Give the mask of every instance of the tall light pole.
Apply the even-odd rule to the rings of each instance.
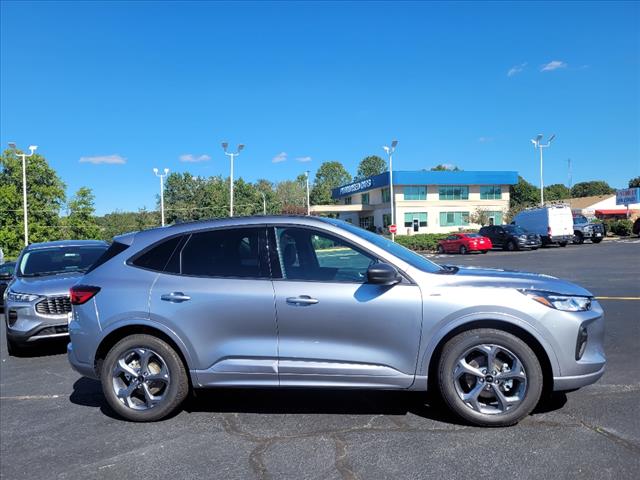
[[[164,167],[163,174],[160,174],[158,168],[154,168],[153,171],[156,176],[160,178],[160,195],[161,217],[161,224],[164,228],[165,224],[164,199],[164,188],[163,183],[164,177],[168,176],[169,169]]]
[[[26,159],[32,156],[38,147],[34,145],[29,146],[30,154],[16,153],[16,155],[22,158],[22,169],[23,191],[23,211],[24,233],[24,241],[25,247],[28,246],[28,215],[27,211],[28,207],[27,202],[27,194],[26,171]],[[9,142],[9,147],[15,150],[16,146],[15,142]]]
[[[540,143],[542,139],[543,135],[542,134],[538,134],[535,139],[530,139],[535,148],[539,149],[540,155],[540,183],[541,207],[544,206],[544,193],[543,170],[543,148],[548,148],[551,144],[551,142],[555,139],[556,135],[554,134],[549,138],[546,144]]]
[[[307,216],[310,216],[310,201],[309,182],[309,175],[310,171],[308,169],[306,172],[305,170],[306,180],[306,194],[307,212]]]
[[[233,217],[233,212],[234,190],[234,158],[238,156],[244,147],[244,144],[239,144],[235,153],[227,152],[228,142],[222,142],[222,147],[224,151],[225,155],[230,156],[230,217]]]
[[[389,158],[389,177],[390,199],[391,220],[391,224],[395,226],[395,215],[394,200],[393,177],[393,154],[398,143],[398,140],[393,140],[390,147],[388,146],[383,146],[383,148],[387,154]],[[395,241],[395,233],[391,232],[391,237],[392,241]]]
[[[264,193],[265,192],[260,191],[258,192],[262,195],[263,201],[263,215],[266,216],[266,197]]]

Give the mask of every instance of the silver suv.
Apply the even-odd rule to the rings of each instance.
[[[514,424],[533,410],[545,389],[570,390],[595,382],[604,373],[603,309],[586,289],[550,276],[497,270],[442,267],[382,237],[338,220],[312,217],[244,217],[177,225],[117,237],[107,252],[71,291],[72,313],[68,359],[79,373],[101,380],[104,395],[115,412],[128,420],[145,421],[161,419],[179,407],[191,388],[220,387],[307,387],[417,390],[438,389],[451,409],[468,422],[490,426]]]
[[[25,346],[68,335],[68,315],[71,310],[69,290],[95,261],[106,251],[108,244],[102,241],[81,240],[75,241],[61,241],[31,244],[22,251],[16,263],[15,276],[5,291],[5,313],[7,333],[6,337],[9,355],[18,354]]]

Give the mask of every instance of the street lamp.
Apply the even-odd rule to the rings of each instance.
[[[233,210],[234,188],[234,175],[233,171],[234,165],[234,158],[238,156],[244,147],[244,144],[239,144],[237,147],[237,151],[234,153],[227,152],[228,142],[223,142],[221,144],[225,154],[230,157],[230,217],[233,217]]]
[[[262,195],[263,201],[263,215],[267,216],[266,215],[266,197],[264,193],[265,192],[260,191],[258,192]]]
[[[391,221],[391,225],[395,225],[395,214],[394,201],[393,178],[393,167],[392,163],[393,159],[393,154],[398,143],[398,140],[393,140],[390,147],[388,146],[382,146],[389,158],[389,177],[390,199]],[[395,233],[391,232],[391,237],[392,241],[395,241]]]
[[[546,144],[542,144],[540,143],[543,137],[543,134],[538,134],[535,139],[530,139],[534,146],[534,148],[538,148],[540,153],[540,187],[541,203],[541,207],[544,206],[544,193],[543,170],[543,148],[549,147],[556,136],[555,134],[551,135]]]
[[[26,172],[26,158],[31,157],[37,149],[38,147],[34,145],[29,146],[30,154],[16,153],[16,155],[22,158],[22,166],[23,188],[23,205],[24,237],[24,241],[25,247],[28,246],[28,225],[27,202],[27,195]],[[16,148],[16,142],[9,142],[9,147],[15,150]]]
[[[163,169],[164,174],[160,174],[158,168],[154,168],[153,171],[156,176],[160,178],[160,193],[161,215],[161,224],[164,228],[165,224],[164,199],[164,192],[163,179],[168,175],[169,169],[164,167],[164,171]]]
[[[306,172],[305,170],[306,180],[306,194],[307,212],[307,216],[310,216],[310,202],[309,183],[309,175],[310,171],[308,169]]]

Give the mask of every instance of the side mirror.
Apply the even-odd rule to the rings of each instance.
[[[391,265],[384,263],[377,263],[370,266],[367,271],[367,283],[371,284],[391,286],[401,282],[401,277],[396,269]]]
[[[0,280],[9,280],[13,278],[13,275],[9,273],[0,273]]]

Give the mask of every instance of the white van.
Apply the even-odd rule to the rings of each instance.
[[[516,224],[533,233],[540,235],[543,245],[552,243],[556,243],[563,248],[573,239],[573,219],[572,212],[569,206],[563,205],[555,205],[546,207],[526,209],[522,211],[515,216],[512,223]]]

